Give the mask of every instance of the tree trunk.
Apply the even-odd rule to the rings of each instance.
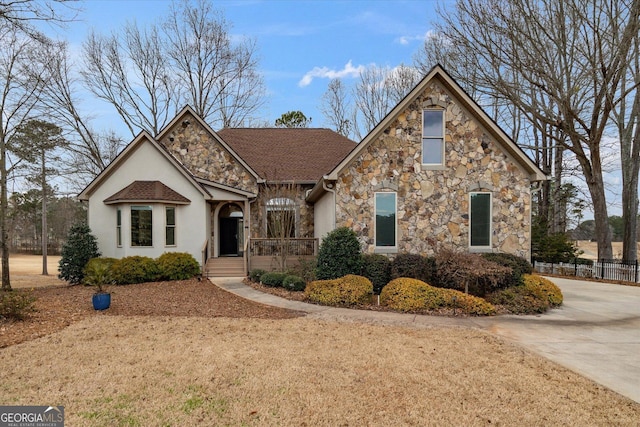
[[[595,224],[595,235],[598,248],[598,259],[607,259],[609,260],[613,258],[612,243],[611,245],[612,237],[608,221],[608,214],[603,181],[601,176],[598,178],[587,179],[587,183],[590,193],[593,205],[593,209]]]
[[[46,200],[47,196],[46,191],[46,180],[45,157],[45,151],[43,148],[41,159],[42,173],[41,177],[42,195],[42,239],[42,275],[48,275],[47,264],[48,241],[47,224],[47,204]]]
[[[6,221],[8,203],[7,196],[7,180],[6,157],[6,150],[3,137],[2,145],[0,152],[0,225],[0,249],[2,253],[2,290],[10,292],[11,288],[9,270],[9,258],[7,220]]]

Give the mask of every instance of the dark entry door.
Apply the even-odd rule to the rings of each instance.
[[[220,256],[238,255],[238,218],[220,218]]]

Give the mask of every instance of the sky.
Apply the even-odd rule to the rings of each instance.
[[[312,119],[311,127],[329,127],[320,111],[321,98],[331,78],[341,77],[349,87],[358,77],[359,70],[372,65],[393,67],[410,63],[437,19],[436,9],[453,7],[454,0],[354,0],[348,1],[326,0],[322,1],[270,0],[213,0],[214,7],[220,10],[231,25],[231,38],[249,37],[255,39],[260,60],[259,70],[265,79],[268,96],[260,118],[272,124],[285,112],[299,110]],[[161,20],[169,14],[170,0],[87,0],[81,3],[81,9],[76,21],[61,29],[49,27],[43,29],[51,36],[69,41],[71,52],[80,53],[82,43],[92,29],[106,35],[119,30],[127,21],[134,21],[141,26]],[[132,137],[111,106],[92,99],[85,99],[85,105],[103,126],[114,129],[127,140]],[[610,215],[620,215],[620,172],[606,174]],[[586,210],[582,219],[592,218],[592,213]]]
[[[346,83],[357,78],[360,70],[372,64],[394,67],[402,63],[411,64],[414,54],[422,44],[435,16],[436,1],[422,0],[390,1],[386,0],[316,1],[273,0],[213,0],[214,7],[223,12],[230,25],[232,38],[247,37],[256,39],[260,61],[260,70],[265,80],[268,98],[261,117],[272,124],[285,112],[299,110],[312,119],[312,127],[328,127],[319,109],[321,98],[331,78],[342,77]],[[169,13],[170,1],[156,0],[88,0],[83,3],[77,21],[60,30],[52,29],[48,32],[68,41],[73,52],[80,52],[82,43],[91,29],[106,35],[117,30],[128,21],[135,21],[140,25],[160,20]],[[105,104],[104,109],[91,109],[112,115]]]

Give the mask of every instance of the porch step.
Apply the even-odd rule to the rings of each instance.
[[[205,277],[241,277],[245,276],[244,267],[244,259],[241,257],[220,257],[218,258],[210,258],[207,262],[205,268]]]

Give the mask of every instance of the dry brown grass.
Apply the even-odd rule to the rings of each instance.
[[[308,425],[500,425],[636,425],[640,415],[640,406],[563,368],[482,332],[460,329],[435,329],[425,330],[313,321],[308,319],[274,320],[203,318],[96,316],[74,324],[62,332],[0,350],[0,365],[12,368],[0,372],[0,401],[4,404],[65,405],[68,426],[125,425]]]
[[[215,317],[223,312],[192,304],[198,294],[200,306],[219,300],[231,301],[232,314],[266,312],[267,307],[244,307],[241,300],[218,294],[194,282],[184,287],[148,284],[114,289],[119,300],[131,305],[114,306],[122,314],[85,313],[86,307],[79,309],[73,299],[67,299],[69,308],[80,312],[70,326],[58,332],[0,349],[0,403],[7,405],[64,405],[68,426],[250,425],[309,426],[360,425],[585,425],[638,425],[640,405],[515,345],[480,331],[454,328],[421,329],[319,321],[304,318],[270,319]],[[54,288],[56,296],[72,291],[83,301],[90,288]],[[161,290],[165,297],[150,305],[153,288]],[[60,314],[62,303],[51,313]],[[189,298],[180,296],[193,290]],[[127,311],[144,315],[132,316]],[[279,311],[272,316],[287,314]]]
[[[10,254],[9,261],[9,267],[11,284],[12,288],[18,289],[25,288],[36,288],[55,285],[62,285],[66,283],[57,278],[58,272],[58,263],[61,256],[47,256],[47,264],[48,276],[41,275],[42,271],[42,256],[18,254]]]

